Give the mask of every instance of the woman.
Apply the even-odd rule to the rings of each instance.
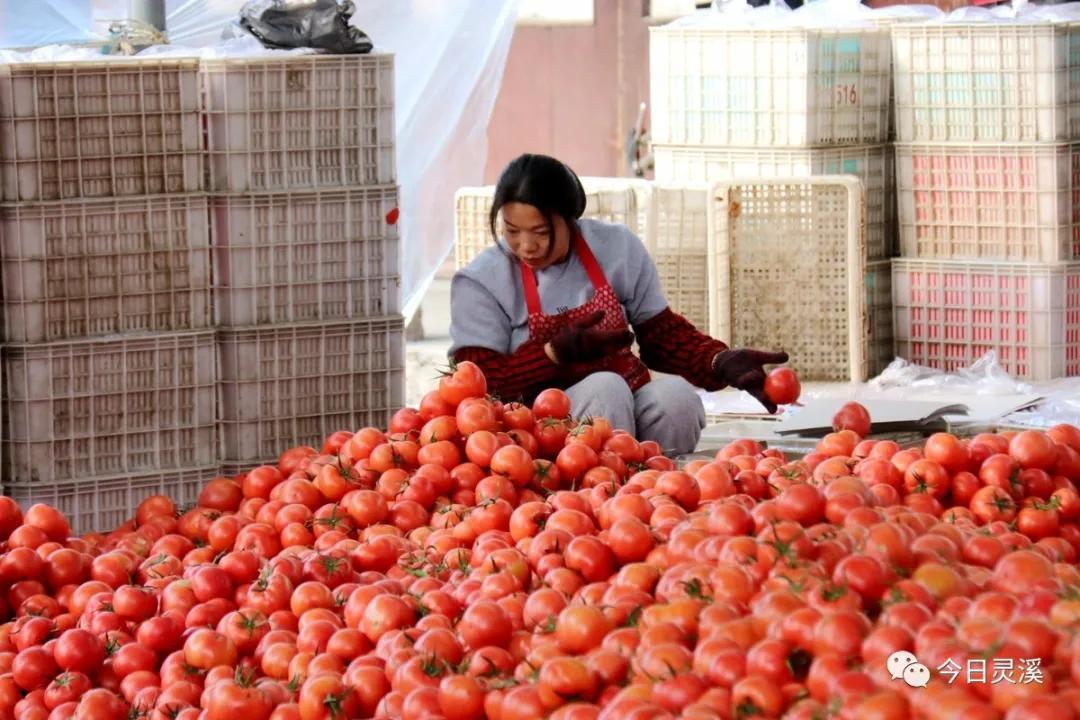
[[[587,199],[577,174],[555,158],[526,154],[509,163],[498,181],[489,220],[493,235],[500,214],[506,234],[453,277],[451,292],[451,359],[476,363],[486,374],[490,392],[505,400],[530,401],[548,386],[566,389],[575,417],[602,416],[642,440],[655,440],[672,455],[694,451],[705,424],[705,411],[694,386],[712,391],[730,386],[750,392],[772,413],[777,409],[764,394],[764,365],[787,362],[787,354],[732,348],[697,331],[687,320],[670,309],[662,291],[656,266],[640,240],[625,226],[581,218]],[[636,334],[640,358],[631,349]],[[650,369],[667,375],[653,378]]]

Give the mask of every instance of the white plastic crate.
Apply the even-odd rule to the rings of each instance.
[[[793,366],[804,381],[863,381],[868,377],[867,293],[865,283],[866,264],[861,221],[861,183],[845,175],[780,180],[758,179],[716,184],[710,192],[709,235],[709,285],[711,334],[733,346],[783,350],[789,353]]]
[[[0,65],[0,197],[7,201],[32,201],[194,192],[203,189],[203,149],[196,59],[150,59],[138,58],[96,62],[28,63]]]
[[[897,137],[901,142],[1051,142],[1077,138],[1080,128],[1080,40],[1075,30],[1065,24],[1040,23],[906,24],[893,28]]]
[[[24,510],[37,503],[46,503],[60,510],[67,518],[75,534],[84,534],[92,532],[108,533],[133,518],[138,505],[146,498],[155,495],[166,495],[180,508],[194,505],[203,486],[219,474],[217,466],[203,468],[170,470],[154,473],[127,475],[104,478],[80,478],[76,481],[57,483],[14,483],[5,485],[4,492],[18,502]]]
[[[656,143],[749,146],[772,148],[881,143],[887,141],[891,46],[887,28],[817,29],[780,29],[667,26],[650,29],[650,85],[652,136]]]
[[[214,192],[255,192],[395,184],[394,64],[392,54],[373,53],[361,55],[293,55],[288,57],[203,60],[200,67],[205,106],[210,185]]]
[[[887,28],[900,24],[920,22],[925,22],[925,15],[919,14],[875,14],[865,17],[866,21],[878,27]],[[888,111],[887,115],[888,129],[888,140],[892,143],[896,138],[895,85],[894,80],[895,55],[891,53],[890,79],[888,83]],[[897,2],[893,0],[871,0],[865,4],[872,8],[910,4],[925,5],[927,0],[912,0],[908,2]],[[967,0],[948,0],[962,6],[967,4]]]
[[[455,259],[458,270],[464,267],[494,242],[491,232],[489,218],[495,187],[491,186],[460,188],[455,195]],[[617,178],[581,178],[586,194],[586,208],[583,217],[625,224],[638,235],[642,233],[639,203],[643,181]]]
[[[0,258],[3,274],[3,339],[8,342],[40,342],[135,332],[161,332],[204,329],[212,327],[210,253],[206,197],[199,194],[149,197],[0,206]]]
[[[344,190],[215,197],[212,201],[212,231],[215,261],[215,291],[218,323],[224,327],[382,317],[399,312],[399,248],[397,226],[387,223],[387,213],[398,206],[397,187],[387,186]]]
[[[7,345],[2,349],[5,380],[3,439],[4,484],[51,483],[182,467],[202,467],[216,463],[215,408],[216,363],[213,332],[115,336],[109,338],[26,345]]]
[[[1080,257],[1080,208],[1076,207],[1073,193],[1080,189],[1080,146],[1064,144],[979,145],[937,144],[900,144],[896,145],[899,222],[902,255],[912,257],[1054,262]]]
[[[653,184],[645,197],[646,207],[646,224],[642,237],[658,269],[662,287],[672,309],[684,316],[700,330],[707,333],[709,326],[708,271],[708,188],[703,185],[695,187],[672,186]]]
[[[865,278],[866,290],[867,324],[866,328],[868,348],[868,377],[877,377],[895,358],[895,341],[893,323],[891,260],[867,262]]]
[[[1018,378],[1039,381],[1080,375],[1080,263],[1035,264],[899,259],[893,260],[893,288],[898,355],[918,364],[949,371],[966,367],[989,351],[994,351],[1004,370]]]
[[[869,259],[885,259],[895,254],[895,208],[893,155],[891,145],[882,145],[786,150],[680,146],[653,146],[656,181],[668,183],[707,184],[739,178],[766,178],[775,179],[827,175],[855,175],[862,181],[864,192],[866,229],[865,240]]]
[[[253,460],[241,462],[225,462],[220,466],[219,471],[221,476],[229,478],[234,478],[239,475],[244,474],[263,464],[271,465],[277,467],[280,456],[275,456],[261,460]],[[321,449],[321,446],[314,448],[317,450]]]
[[[284,325],[221,331],[218,336],[220,371],[220,412],[223,458],[233,463],[276,457],[288,447],[304,444],[320,446],[325,437],[336,430],[356,430],[366,425],[385,426],[393,412],[402,406],[404,397],[404,364],[403,319],[396,317],[369,321],[326,324]]]

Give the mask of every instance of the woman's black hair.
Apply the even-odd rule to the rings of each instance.
[[[523,154],[509,163],[501,174],[495,189],[489,220],[489,224],[493,237],[497,237],[496,222],[500,211],[504,205],[515,202],[535,206],[546,219],[550,236],[554,237],[553,217],[558,214],[573,228],[586,209],[586,195],[580,180],[574,171],[557,159],[545,155],[533,154]],[[554,251],[554,242],[549,250]]]

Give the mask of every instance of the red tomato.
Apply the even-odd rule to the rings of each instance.
[[[58,667],[51,652],[40,646],[28,648],[18,653],[12,662],[12,678],[19,687],[28,692],[44,687],[58,674]]]
[[[114,592],[112,601],[113,611],[126,620],[141,622],[150,619],[158,610],[158,599],[155,594],[144,588],[129,585],[120,587]]]
[[[311,677],[303,683],[299,698],[299,713],[301,720],[345,720],[359,716],[360,701],[355,689],[345,685],[341,677],[331,674],[322,674]]]
[[[568,395],[560,389],[547,389],[538,394],[533,404],[532,409],[533,414],[538,421],[547,418],[561,419],[569,417],[571,412],[571,402]]]
[[[54,655],[57,665],[66,672],[78,672],[89,673],[97,670],[105,660],[105,647],[103,642],[95,635],[85,630],[77,629],[72,629],[67,631],[60,636],[54,651]]]
[[[1052,469],[1057,461],[1058,455],[1057,448],[1050,436],[1038,431],[1028,430],[1018,434],[1010,440],[1008,452],[1017,462],[1022,469],[1031,469],[1048,470]]]
[[[74,716],[76,720],[94,720],[121,719],[127,717],[128,709],[126,703],[116,694],[106,689],[96,688],[83,695],[79,702]]]
[[[204,487],[199,496],[198,503],[200,507],[223,512],[232,512],[238,509],[245,496],[240,485],[233,480],[226,478],[218,478],[213,480]]]
[[[467,437],[475,432],[484,431],[494,431],[498,425],[498,421],[493,403],[480,398],[467,400],[457,407],[455,419],[458,430]]]
[[[952,434],[946,433],[936,433],[927,439],[924,448],[924,455],[925,459],[938,463],[951,473],[958,473],[967,469],[970,461],[970,452],[967,446]]]
[[[225,680],[214,685],[205,692],[203,703],[206,713],[206,720],[235,720],[239,718],[255,720],[269,720],[274,707],[270,697],[262,690],[255,686],[252,680],[238,671],[236,680]]]
[[[834,416],[832,426],[834,431],[851,430],[861,437],[869,436],[871,429],[871,419],[868,410],[858,402],[849,402],[842,406]]]
[[[71,535],[71,530],[65,516],[53,507],[43,504],[35,504],[27,510],[22,522],[27,526],[42,531],[50,539],[57,542],[65,542]]]
[[[23,521],[23,514],[21,508],[11,497],[0,496],[0,541],[6,541],[11,533],[21,525]]]
[[[90,677],[83,673],[76,672],[59,674],[48,686],[45,691],[44,698],[45,706],[51,711],[64,703],[73,702],[78,702],[82,695],[90,691],[93,687]]]
[[[440,379],[438,393],[443,402],[450,406],[455,408],[465,400],[471,398],[481,398],[487,393],[487,382],[481,370],[472,362],[466,361],[457,364],[452,367],[451,373]]]
[[[487,646],[504,647],[509,643],[513,628],[511,619],[501,606],[490,600],[481,600],[468,606],[457,626],[457,631],[467,649],[476,650]]]
[[[231,640],[223,634],[207,629],[199,629],[186,638],[183,649],[184,658],[188,665],[196,669],[207,670],[224,665],[234,665],[237,658],[237,649]]]
[[[764,389],[766,396],[777,405],[786,405],[796,402],[801,394],[801,386],[795,371],[787,367],[778,367],[770,371],[766,377]]]

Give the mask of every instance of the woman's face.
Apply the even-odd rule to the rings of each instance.
[[[534,206],[517,202],[504,205],[501,210],[505,238],[508,245],[517,258],[534,269],[543,269],[561,261],[567,254],[570,242],[570,231],[566,222],[560,215],[553,215],[553,237],[543,214]]]

